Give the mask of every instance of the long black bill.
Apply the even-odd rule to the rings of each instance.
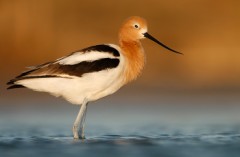
[[[152,36],[146,32],[146,33],[143,34],[145,37],[155,42],[165,48],[175,53],[182,54],[184,53],[181,53],[170,48],[165,45],[156,39]]]

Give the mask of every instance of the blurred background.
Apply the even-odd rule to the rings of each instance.
[[[118,43],[118,30],[123,21],[130,16],[137,15],[145,18],[148,22],[149,28],[149,32],[158,39],[170,47],[184,53],[184,56],[176,55],[148,40],[143,40],[143,45],[147,54],[147,65],[142,76],[134,84],[138,86],[173,88],[215,89],[224,90],[239,89],[240,85],[240,20],[239,1],[235,0],[219,0],[218,2],[206,0],[164,0],[158,1],[154,0],[142,1],[133,0],[129,1],[125,0],[119,2],[110,0],[98,1],[90,0],[86,2],[75,0],[44,0],[40,1],[34,0],[0,0],[0,47],[1,87],[5,88],[4,83],[22,71],[28,66],[34,65],[53,60],[68,54],[73,51],[78,50],[91,45],[103,43]]]
[[[209,156],[213,157],[228,156],[239,156],[240,122],[240,11],[240,0],[220,0],[216,1],[206,0],[122,0],[118,1],[108,0],[87,0],[0,0],[0,151],[3,156],[13,155],[20,156],[41,154],[55,156],[63,155],[70,156],[78,155],[88,156],[97,152],[106,156],[115,152],[115,156],[147,156],[155,154],[154,156]],[[118,30],[124,19],[134,15],[144,17],[148,22],[149,33],[171,48],[185,54],[183,55],[175,54],[146,39],[142,41],[147,57],[147,63],[142,75],[138,80],[124,87],[113,95],[92,103],[88,106],[86,136],[90,139],[84,143],[79,143],[81,147],[72,142],[71,128],[80,106],[72,106],[64,100],[55,98],[45,93],[34,92],[26,89],[6,90],[8,81],[26,69],[26,67],[54,60],[75,51],[91,45],[106,43],[118,44]],[[127,151],[116,146],[127,145]],[[90,140],[91,147],[88,146]],[[98,147],[100,143],[102,147]]]
[[[69,111],[72,115],[70,122],[74,120],[78,107],[74,108],[74,114],[72,112],[73,108],[69,107],[66,102],[60,99],[56,99],[46,94],[23,89],[7,91],[5,83],[26,69],[25,67],[39,64],[59,58],[79,49],[92,45],[104,43],[113,43],[118,44],[118,30],[123,21],[130,16],[137,15],[145,18],[148,22],[149,33],[170,47],[183,53],[183,56],[175,54],[146,39],[142,41],[147,57],[147,64],[141,77],[133,83],[123,88],[116,94],[94,103],[100,105],[91,111],[100,117],[92,121],[100,120],[103,114],[113,117],[115,112],[121,111],[130,116],[135,113],[144,117],[138,110],[150,112],[144,116],[154,115],[152,111],[158,115],[166,110],[162,108],[157,109],[152,106],[179,106],[169,111],[170,115],[162,114],[172,119],[179,120],[180,115],[176,115],[181,110],[187,111],[189,115],[182,119],[192,121],[191,117],[200,112],[198,119],[206,120],[202,114],[208,111],[214,111],[209,113],[208,117],[214,117],[220,121],[232,117],[235,121],[239,120],[238,112],[240,88],[240,9],[240,0],[221,0],[217,1],[201,0],[150,0],[146,1],[130,0],[113,1],[109,0],[99,1],[91,0],[87,1],[71,0],[0,0],[0,67],[1,71],[0,78],[0,101],[2,109],[17,106],[14,110],[27,110],[22,106],[29,104],[36,111],[44,105],[49,106],[42,110],[54,113]],[[128,106],[132,104],[139,105],[131,108],[127,107],[115,111],[116,106]],[[149,104],[153,110],[146,107],[140,108]],[[190,106],[193,111],[186,110]],[[200,106],[208,107],[201,110]],[[9,109],[5,114],[12,113]],[[42,112],[38,112],[40,118]],[[207,109],[212,106],[212,110]],[[182,116],[186,116],[185,111]],[[119,117],[123,116],[119,113]],[[153,116],[152,119],[157,119]]]

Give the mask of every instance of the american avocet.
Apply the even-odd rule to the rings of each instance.
[[[111,94],[115,92],[124,85],[137,78],[143,69],[145,61],[145,56],[143,48],[140,42],[140,39],[147,38],[175,53],[182,54],[166,46],[150,35],[147,31],[147,23],[143,18],[135,16],[127,19],[120,28],[119,35],[119,46],[112,44],[104,44],[92,46],[72,53],[69,55],[56,60],[32,67],[31,70],[26,71],[21,74],[7,83],[9,85],[8,89],[25,87],[36,91],[47,92],[55,96],[64,98],[72,104],[81,105],[80,109],[73,126],[73,134],[75,139],[84,138],[84,129],[87,106],[88,102],[94,101]]]

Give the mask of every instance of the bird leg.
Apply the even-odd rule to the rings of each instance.
[[[85,109],[80,125],[80,131],[81,139],[85,139],[84,131],[85,127],[85,121],[86,117],[87,109],[88,104],[87,103]]]
[[[85,119],[87,106],[87,102],[88,101],[84,100],[81,106],[78,114],[74,123],[73,128],[73,133],[74,139],[79,139],[79,132],[80,134],[80,139],[84,139],[85,138],[84,135],[84,131]]]

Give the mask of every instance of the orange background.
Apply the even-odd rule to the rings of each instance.
[[[133,85],[143,87],[169,89],[219,90],[224,91],[234,91],[239,92],[240,86],[240,11],[239,9],[240,1],[236,0],[221,0],[217,1],[201,0],[183,0],[179,1],[175,0],[150,0],[146,1],[132,0],[113,1],[109,0],[102,1],[56,0],[1,0],[0,5],[0,46],[1,90],[5,90],[7,81],[26,69],[25,67],[53,60],[68,54],[73,51],[92,45],[103,43],[117,43],[117,37],[118,30],[122,22],[129,16],[136,15],[144,17],[148,22],[149,33],[170,47],[183,53],[184,56],[174,54],[150,41],[146,39],[142,41],[147,57],[147,65],[142,76]]]

